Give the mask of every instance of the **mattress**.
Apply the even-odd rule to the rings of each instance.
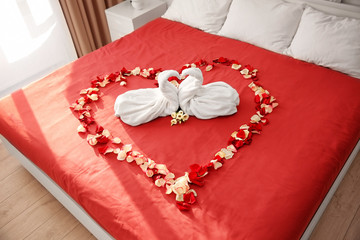
[[[78,203],[82,206],[93,219],[116,239],[182,239],[297,239],[301,236],[359,139],[360,133],[360,81],[339,72],[301,61],[238,41],[206,33],[183,24],[163,19],[156,19],[138,30],[106,46],[67,65],[44,78],[0,100],[0,133],[29,159],[40,168]],[[139,76],[127,77],[125,86],[115,82],[100,89],[99,100],[90,104],[95,122],[121,140],[123,145],[131,144],[133,149],[159,164],[163,164],[178,178],[191,171],[190,166],[194,164],[205,166],[215,159],[218,151],[228,145],[231,134],[249,121],[257,110],[253,92],[248,86],[253,82],[269,91],[279,105],[267,116],[268,124],[263,124],[260,134],[253,134],[252,142],[238,149],[232,158],[224,160],[220,168],[209,170],[202,187],[191,184],[197,195],[196,201],[187,212],[179,210],[174,194],[166,194],[166,188],[155,186],[153,178],[147,176],[135,162],[119,161],[114,154],[101,154],[98,149],[105,145],[90,146],[86,133],[78,133],[79,115],[70,107],[81,97],[80,90],[90,88],[95,81],[122,70],[144,69],[179,70],[185,65],[202,61],[209,63],[200,67],[203,71],[205,84],[218,81],[224,81],[236,89],[241,99],[236,114],[203,121],[192,116],[184,124],[171,126],[171,116],[162,117],[136,127],[129,126],[114,116],[114,103],[117,96],[128,91],[143,88],[156,88],[157,81]],[[228,64],[219,63],[219,59],[236,60],[240,65],[257,68],[256,78],[246,78]],[[211,71],[206,71],[209,64],[214,66]]]

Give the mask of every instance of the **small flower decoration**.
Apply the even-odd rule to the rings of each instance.
[[[184,113],[182,110],[177,111],[179,112],[173,112],[171,115],[172,119],[171,122],[171,126],[178,124],[181,124],[185,122],[189,119],[189,115]]]

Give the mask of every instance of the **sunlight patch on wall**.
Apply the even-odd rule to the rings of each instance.
[[[56,24],[55,22],[43,32],[39,31],[42,29],[41,24],[43,24],[50,18],[53,13],[48,1],[28,0],[29,1],[23,0],[21,1],[0,1],[0,7],[3,21],[0,21],[0,28],[3,36],[0,39],[0,46],[8,62],[11,63],[21,60],[34,52],[43,45],[49,37],[54,29]]]

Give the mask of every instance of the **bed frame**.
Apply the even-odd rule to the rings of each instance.
[[[98,239],[105,240],[115,239],[111,235],[89,216],[83,208],[78,204],[47,175],[38,167],[13,146],[7,139],[0,135],[0,139],[9,152],[20,161],[23,166],[68,210]],[[309,238],[312,232],[334,194],[360,149],[360,140],[358,142],[333,184],[313,218],[309,224],[301,239],[304,240]],[[341,16],[345,16],[357,18],[360,18],[360,7],[356,6],[331,2],[315,0],[285,0],[289,2],[303,2],[315,8],[334,15]]]

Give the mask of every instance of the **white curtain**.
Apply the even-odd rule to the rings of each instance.
[[[0,1],[0,97],[4,96],[21,87],[44,76],[77,58],[75,50],[66,24],[58,0],[7,0],[5,1]]]

